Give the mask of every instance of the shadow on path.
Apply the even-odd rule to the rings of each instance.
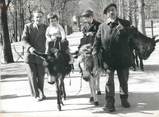
[[[4,95],[0,96],[1,101],[2,100],[7,99],[19,98],[24,97],[29,97],[31,95],[21,95],[21,96],[14,94],[10,95]]]
[[[131,107],[129,108],[125,108],[121,107],[119,96],[119,94],[116,94],[115,100],[116,99],[115,105],[116,107],[116,112],[114,113],[121,113],[125,114],[130,113],[135,113],[137,112],[147,114],[153,114],[150,112],[144,112],[147,111],[158,111],[159,109],[159,92],[148,93],[138,92],[140,93],[136,92],[138,93],[130,93],[129,96],[129,101],[131,105]],[[104,113],[104,109],[103,111],[98,111],[92,113]],[[100,102],[101,103],[103,104],[105,102],[101,102],[101,99]],[[101,98],[104,99],[104,97]]]

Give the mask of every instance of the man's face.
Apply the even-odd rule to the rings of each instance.
[[[107,18],[114,19],[112,20],[116,19],[117,15],[117,11],[115,7],[114,6],[110,6],[112,7],[109,7],[106,14]]]
[[[83,17],[83,21],[87,23],[91,23],[93,18],[91,16],[89,17]]]
[[[33,16],[34,14],[33,20],[34,18],[34,23],[39,24],[43,23],[42,22],[42,13],[34,13]]]

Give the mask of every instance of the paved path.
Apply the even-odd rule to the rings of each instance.
[[[100,87],[102,91],[102,95],[98,97],[100,106],[96,107],[89,103],[89,88],[88,83],[82,80],[82,87],[79,93],[81,79],[80,78],[80,74],[77,72],[71,73],[70,77],[67,77],[65,80],[67,99],[64,103],[65,104],[62,108],[63,111],[59,112],[56,107],[56,99],[55,86],[47,83],[47,78],[45,81],[45,88],[44,88],[47,99],[40,102],[36,102],[30,97],[30,93],[29,86],[24,66],[24,64],[22,63],[2,64],[1,67],[0,96],[0,117],[79,117],[83,116],[96,117],[136,117],[134,116],[143,117],[159,117],[159,45],[157,45],[156,49],[148,60],[145,61],[145,72],[139,71],[130,71],[129,90],[129,100],[132,106],[128,109],[122,108],[120,104],[119,95],[119,84],[117,78],[115,78],[116,90],[116,100],[115,104],[116,108],[116,112],[112,113],[108,113],[104,112],[102,108],[104,104],[104,89],[106,78],[106,76],[102,76],[100,81],[101,85]]]

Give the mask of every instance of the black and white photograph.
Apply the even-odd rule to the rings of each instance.
[[[159,117],[159,0],[0,0],[0,117],[136,117]]]

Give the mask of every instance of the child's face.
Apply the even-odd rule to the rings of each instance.
[[[59,22],[58,21],[57,18],[50,18],[49,20],[50,24],[55,25]]]
[[[34,18],[34,23],[39,24],[43,23],[42,22],[42,13],[34,13],[33,16],[34,14],[33,20]]]

